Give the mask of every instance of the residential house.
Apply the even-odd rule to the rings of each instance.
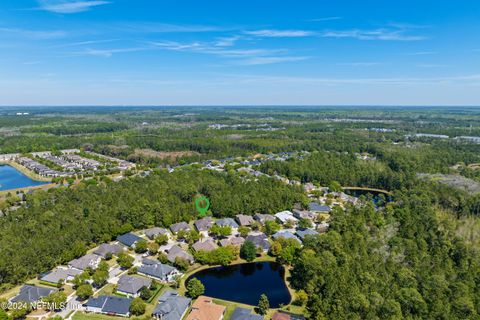
[[[273,237],[271,238],[276,239],[282,238],[287,239],[293,239],[301,243],[300,239],[291,232],[292,231],[286,230],[281,230],[271,236]]]
[[[194,223],[195,226],[198,231],[205,236],[209,235],[208,234],[208,232],[214,223],[214,220],[210,217],[204,217],[204,218],[197,220]]]
[[[292,210],[294,217],[296,217],[298,219],[306,219],[314,221],[316,219],[317,215],[316,213],[306,210],[294,209]]]
[[[181,320],[185,315],[191,303],[191,299],[181,296],[175,291],[171,290],[167,290],[159,297],[157,306],[152,313],[152,316],[158,319],[165,320]]]
[[[57,284],[61,281],[63,282],[72,281],[76,275],[78,275],[82,273],[82,271],[77,269],[67,268],[56,268],[54,270],[42,275],[40,278],[41,281],[47,282],[53,284]]]
[[[154,240],[158,235],[168,235],[169,233],[167,229],[158,227],[154,227],[152,228],[146,229],[145,228],[144,233],[150,240]]]
[[[188,261],[191,265],[194,261],[194,260],[193,256],[188,253],[181,248],[181,247],[177,245],[173,245],[168,251],[167,257],[169,262],[174,263],[176,258],[181,258]]]
[[[124,275],[119,278],[118,282],[117,293],[119,293],[134,298],[139,296],[142,288],[145,287],[150,288],[152,280],[148,278]]]
[[[185,222],[178,222],[180,223],[173,224],[170,226],[170,230],[175,234],[179,232],[181,230],[185,231],[189,231],[191,230],[189,224]]]
[[[175,276],[180,275],[180,272],[175,268],[171,266],[161,263],[157,261],[148,259],[144,259],[141,266],[136,270],[138,274],[144,275],[163,282],[169,282],[173,280]]]
[[[237,215],[236,216],[236,220],[240,226],[250,226],[254,221],[252,217],[252,216],[240,214],[239,214]]]
[[[99,246],[93,253],[103,258],[105,258],[109,255],[117,255],[125,249],[120,245],[118,244],[112,244],[104,243]]]
[[[248,235],[246,239],[246,241],[251,241],[255,245],[257,249],[260,249],[266,252],[267,251],[269,250],[271,245],[269,241],[268,240],[268,236],[262,233],[260,234],[252,235]]]
[[[223,239],[219,241],[221,246],[224,247],[230,245],[236,246],[240,246],[245,242],[245,238],[239,236],[237,237],[232,237],[225,239]]]
[[[131,233],[128,233],[118,236],[117,239],[120,243],[128,247],[134,247],[136,242],[137,242],[143,239],[142,238],[135,234],[130,232]]]
[[[57,291],[57,289],[37,286],[27,284],[22,286],[18,295],[9,300],[12,302],[23,302],[32,303],[37,302]]]
[[[254,215],[254,219],[259,222],[263,224],[268,221],[274,221],[276,220],[275,216],[268,214],[262,214],[258,213]]]
[[[191,311],[185,320],[222,320],[226,311],[226,307],[214,303],[212,299],[208,297],[204,296],[199,296],[195,302],[193,303]]]
[[[130,307],[132,299],[128,298],[113,296],[100,296],[96,298],[90,298],[84,306],[86,312],[91,312],[126,317],[130,317]]]
[[[84,271],[85,270],[89,268],[93,269],[95,270],[98,266],[100,262],[103,259],[99,256],[94,254],[87,254],[77,259],[71,260],[68,264],[69,267]]]
[[[318,232],[312,229],[307,229],[303,230],[298,230],[296,231],[296,235],[303,241],[308,235],[314,236],[319,234]]]
[[[193,250],[197,251],[204,251],[209,252],[214,250],[218,248],[217,244],[210,238],[211,239],[206,239],[197,241],[197,242],[192,245]]]
[[[237,307],[233,312],[230,318],[230,320],[263,320],[264,318],[260,315],[252,314],[252,310],[247,308]]]
[[[309,202],[309,210],[315,213],[329,213],[331,212],[331,208],[329,206],[318,204],[320,203],[315,202],[311,202],[310,204]]]
[[[294,217],[292,212],[288,211],[283,211],[275,214],[275,216],[280,223],[285,224],[290,221],[292,223],[296,224],[298,221],[298,219]]]
[[[274,320],[306,320],[306,318],[302,315],[295,314],[291,313],[281,310],[280,310],[276,312],[275,312],[272,317],[271,319]]]
[[[216,221],[215,224],[216,224],[223,227],[227,226],[231,227],[232,231],[232,233],[236,232],[239,226],[235,221],[233,218],[224,218]]]

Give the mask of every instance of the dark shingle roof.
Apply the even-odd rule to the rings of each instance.
[[[237,307],[232,314],[230,320],[263,320],[264,318],[260,315],[258,315],[252,314],[252,310],[244,308],[238,307]]]
[[[141,277],[136,277],[125,275],[124,275],[119,278],[117,291],[125,292],[125,293],[134,295],[138,293],[143,287],[150,287],[152,280],[150,279],[145,278]]]
[[[175,262],[175,260],[177,257],[182,258],[192,263],[194,260],[193,256],[188,253],[182,249],[182,248],[177,245],[174,245],[168,252],[167,258],[171,263]]]
[[[117,237],[117,240],[121,243],[129,247],[130,247],[136,243],[138,241],[142,239],[142,238],[132,233],[127,233]]]
[[[264,234],[261,234],[257,235],[251,235],[247,236],[246,241],[250,241],[253,243],[254,243],[257,248],[261,248],[264,250],[269,250],[271,245],[270,244],[268,240],[268,237]]]
[[[152,227],[154,228],[146,229],[144,231],[145,235],[151,239],[155,238],[157,235],[164,234],[168,234],[168,232],[166,229],[158,227]]]
[[[143,261],[143,265],[142,266],[138,268],[138,273],[145,274],[145,275],[160,279],[164,279],[172,272],[176,270],[174,267],[152,260],[148,259],[144,259]]]
[[[319,212],[327,212],[327,213],[331,211],[331,208],[329,206],[321,205],[320,204],[315,202],[311,202],[309,205],[309,209],[310,211]]]
[[[116,254],[120,253],[123,249],[123,247],[117,244],[113,244],[103,243],[105,244],[101,244],[93,253],[100,256],[105,258],[109,252],[111,254]]]
[[[210,229],[214,222],[212,218],[210,217],[205,217],[194,222],[194,224],[198,231],[207,231]]]
[[[42,298],[47,296],[56,291],[56,289],[37,286],[27,284],[27,285],[22,286],[18,295],[11,299],[12,302],[36,302],[40,300]]]
[[[128,315],[132,299],[122,297],[110,296],[99,296],[101,297],[89,299],[85,306],[95,308],[101,308],[102,313],[108,313],[122,315]]]
[[[180,223],[173,224],[170,226],[170,230],[175,233],[176,233],[181,230],[186,230],[186,231],[190,230],[188,223],[184,222],[178,222]]]
[[[232,228],[238,228],[239,226],[235,221],[234,219],[230,218],[224,218],[216,221],[215,223],[220,226],[230,226]]]
[[[191,299],[178,295],[178,293],[174,291],[169,290],[162,294],[158,300],[158,304],[152,314],[152,315],[160,318],[163,320],[180,320],[190,305]]]

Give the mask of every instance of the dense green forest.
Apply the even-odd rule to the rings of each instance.
[[[335,211],[330,231],[325,236],[309,238],[293,263],[292,282],[296,288],[306,290],[309,297],[308,308],[313,319],[478,319],[480,315],[480,259],[477,246],[471,246],[456,232],[455,223],[441,215],[442,205],[432,194],[427,185],[420,185],[408,191],[397,193],[395,202],[388,205],[385,210],[375,210],[372,205]]]
[[[28,196],[26,206],[2,218],[0,226],[0,282],[3,289],[31,278],[56,266],[84,254],[87,248],[114,239],[117,235],[130,231],[155,225],[167,227],[173,223],[190,220],[197,216],[193,199],[199,193],[206,195],[210,198],[212,215],[220,217],[231,216],[239,213],[252,214],[257,212],[274,213],[293,206],[294,203],[306,201],[299,187],[290,187],[271,179],[264,178],[256,182],[245,182],[236,176],[232,175],[191,170],[185,170],[169,174],[162,171],[145,178],[131,178],[117,183],[105,181],[97,185],[87,182],[73,189],[61,188],[51,189],[47,192],[40,191]]]

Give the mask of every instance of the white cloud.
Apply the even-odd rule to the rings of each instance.
[[[322,34],[322,37],[331,38],[351,38],[361,40],[370,40],[393,41],[418,41],[427,39],[423,36],[413,35],[409,35],[405,34],[406,30],[402,29],[394,29],[379,28],[381,29],[367,30],[354,29],[352,30],[339,30],[327,31]]]
[[[289,62],[295,62],[305,60],[309,58],[310,57],[296,56],[268,56],[266,57],[256,57],[249,59],[241,61],[240,60],[240,64],[247,65],[261,65],[278,63]]]
[[[1,28],[0,26],[0,34],[4,33],[5,34],[10,35],[21,36],[34,39],[42,40],[60,38],[64,37],[66,34],[66,32],[61,30],[45,31],[37,30],[33,30],[14,28]]]
[[[433,55],[438,54],[438,52],[432,51],[420,51],[418,52],[409,53],[406,55],[416,56],[429,55]]]
[[[339,63],[336,65],[347,66],[362,67],[366,67],[380,65],[384,63],[378,62],[349,62],[347,63]]]
[[[339,20],[343,18],[339,16],[333,16],[329,17],[317,18],[308,20],[308,21],[315,22],[321,22],[330,21]]]
[[[277,38],[302,37],[305,37],[314,35],[314,33],[310,31],[302,30],[278,30],[264,29],[266,30],[247,31],[244,33],[249,35],[258,37]]]
[[[131,47],[133,48],[129,48],[107,49],[93,49],[89,48],[82,51],[76,52],[72,54],[74,55],[87,55],[108,58],[112,56],[117,53],[120,53],[135,52],[147,50],[147,48],[143,47]]]
[[[86,0],[82,1],[74,0],[38,0],[39,5],[40,9],[56,13],[68,14],[82,12],[86,11],[94,7],[111,3],[110,1],[92,0]]]

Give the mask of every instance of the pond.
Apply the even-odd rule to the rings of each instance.
[[[283,266],[274,262],[259,262],[257,263],[248,263],[222,267],[216,267],[200,271],[191,276],[189,279],[194,277],[200,280],[205,286],[205,295],[211,297],[257,306],[261,294],[266,294],[270,303],[270,307],[276,308],[281,304],[286,304],[290,303],[291,297],[285,282],[284,277],[285,271]]]
[[[8,165],[0,165],[0,191],[21,188],[36,186],[41,185],[49,183],[47,182],[39,181],[31,179],[13,167]]]

